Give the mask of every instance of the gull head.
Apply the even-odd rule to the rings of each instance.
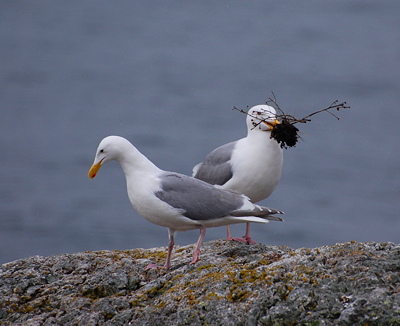
[[[101,141],[97,149],[94,161],[88,173],[88,178],[93,179],[97,174],[97,173],[103,164],[109,161],[116,160],[120,160],[121,156],[126,148],[130,145],[129,141],[122,137],[116,136],[108,136]]]
[[[273,130],[276,125],[281,123],[276,119],[276,111],[273,107],[266,105],[258,105],[253,107],[248,111],[247,116],[247,121],[246,119],[248,130],[254,130],[269,131]]]

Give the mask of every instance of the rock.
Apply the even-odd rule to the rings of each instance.
[[[392,243],[363,243],[351,242],[311,249],[296,249],[264,245],[248,245],[220,240],[203,244],[200,260],[196,265],[189,265],[194,246],[176,247],[171,271],[145,269],[149,262],[164,263],[166,255],[166,248],[90,252],[42,257],[37,256],[8,263],[0,266],[0,325],[12,325],[228,325],[400,325],[400,245]]]

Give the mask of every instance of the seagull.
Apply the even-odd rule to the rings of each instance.
[[[150,222],[168,228],[169,239],[167,259],[164,268],[168,270],[171,266],[171,258],[174,245],[175,232],[196,229],[200,229],[200,235],[194,250],[191,265],[199,261],[200,248],[206,232],[206,228],[222,226],[238,223],[250,222],[266,223],[270,220],[283,221],[272,214],[283,214],[282,211],[253,204],[246,196],[229,191],[191,177],[177,173],[162,170],[155,165],[125,138],[117,136],[108,136],[101,141],[97,149],[94,161],[88,173],[90,180],[95,177],[102,165],[110,161],[115,160],[119,162],[125,174],[126,179],[128,196],[133,206],[141,216]],[[156,268],[155,264],[151,264],[146,268]]]
[[[253,107],[248,111],[246,121],[248,131],[246,137],[236,141],[228,143],[217,148],[208,154],[203,161],[194,167],[192,176],[214,185],[219,185],[224,189],[230,190],[248,196],[253,204],[270,196],[280,181],[283,159],[283,151],[277,141],[271,138],[271,132],[276,125],[281,123],[276,118],[276,112],[273,107],[266,105],[258,105]],[[246,234],[241,238],[233,238],[228,224],[227,229],[227,236],[228,240],[234,240],[243,242],[249,244],[255,244],[250,235],[250,223],[246,223]]]

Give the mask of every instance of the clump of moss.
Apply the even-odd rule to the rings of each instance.
[[[271,132],[271,138],[273,138],[280,144],[281,148],[293,147],[297,144],[299,137],[298,133],[299,129],[292,124],[287,120],[282,120],[282,122],[274,127]]]

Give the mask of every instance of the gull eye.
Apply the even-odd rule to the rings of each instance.
[[[102,149],[101,148],[100,153],[104,153],[104,149]]]

